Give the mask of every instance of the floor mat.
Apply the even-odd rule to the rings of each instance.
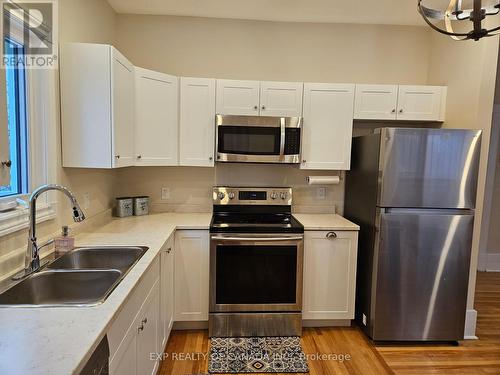
[[[235,373],[305,373],[309,372],[307,361],[300,343],[300,337],[251,337],[247,338],[211,338],[210,343],[209,366],[208,371],[212,374]]]

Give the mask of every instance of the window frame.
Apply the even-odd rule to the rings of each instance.
[[[14,184],[10,184],[10,190],[0,190],[0,198],[9,198],[24,194],[28,191],[29,173],[28,167],[29,163],[27,152],[28,148],[27,135],[28,131],[27,127],[26,106],[26,99],[27,95],[26,88],[26,71],[23,69],[11,69],[12,76],[6,76],[6,83],[8,86],[11,79],[17,84],[16,91],[17,96],[21,92],[24,94],[16,104],[16,108],[13,112],[9,111],[9,104],[7,103],[7,119],[9,123],[11,119],[16,122],[15,131],[9,135],[9,138],[15,138],[14,142],[10,142],[10,154],[18,154],[14,157],[11,156],[12,163],[11,170],[11,181],[15,180]],[[16,41],[6,37],[3,41],[4,50],[8,42],[14,48],[23,48],[23,46]],[[15,170],[16,178],[12,178],[13,169]],[[9,100],[9,93],[7,93],[7,101]],[[12,149],[12,143],[16,143]]]
[[[58,70],[52,69],[25,69],[26,109],[26,120],[27,126],[26,133],[28,169],[27,193],[0,197],[0,201],[18,199],[27,202],[32,191],[37,187],[56,180],[57,152],[58,148],[57,139],[57,127],[58,121],[56,113],[57,107],[56,103],[57,93],[56,87]],[[19,205],[15,210],[0,213],[0,237],[27,228],[29,224],[28,204]],[[53,220],[56,216],[54,195],[50,192],[38,198],[37,213],[37,222]],[[15,42],[22,45],[23,35],[22,22],[15,22],[15,32],[10,38]]]

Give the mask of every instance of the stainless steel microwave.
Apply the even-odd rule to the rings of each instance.
[[[295,164],[300,163],[302,117],[242,116],[216,115],[216,122],[217,134],[216,139],[217,161],[222,162],[274,163],[282,163]]]

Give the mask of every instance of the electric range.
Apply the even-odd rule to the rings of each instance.
[[[209,333],[211,337],[280,336],[296,336],[301,334],[302,326],[302,282],[304,226],[291,215],[292,199],[292,188],[242,188],[214,187],[213,192],[214,211],[210,227],[210,300]]]

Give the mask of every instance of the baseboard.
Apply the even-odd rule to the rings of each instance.
[[[486,271],[489,272],[500,272],[500,253],[489,253],[487,254],[486,263]]]
[[[352,321],[350,320],[337,319],[335,320],[304,320],[303,319],[302,324],[304,328],[328,327],[350,327]]]
[[[177,321],[173,323],[172,331],[173,330],[204,330],[208,329],[208,321]]]
[[[479,338],[476,335],[477,312],[475,309],[474,309],[470,309],[466,311],[466,316],[464,334],[464,339],[469,340],[474,340]]]

